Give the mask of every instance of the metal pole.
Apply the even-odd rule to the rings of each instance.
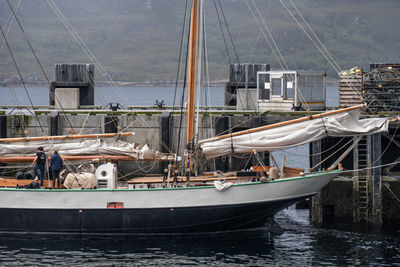
[[[248,64],[245,64],[245,101],[246,105],[245,106],[247,111],[249,109],[248,104]]]

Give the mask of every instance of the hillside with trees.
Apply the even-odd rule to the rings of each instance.
[[[109,74],[117,81],[154,81],[175,80],[177,69],[182,28],[185,11],[186,0],[54,0],[54,2]],[[292,1],[343,70],[356,66],[367,68],[369,63],[382,62],[399,63],[400,35],[397,27],[400,23],[400,1],[396,0],[339,0],[335,1],[317,0]],[[245,0],[220,0],[240,62],[267,63],[274,69],[281,68],[278,63],[253,17],[252,12],[261,14],[290,69],[317,70],[327,71],[330,78],[335,79],[337,74],[292,18],[280,1],[266,0],[255,0],[258,11],[253,4],[250,12]],[[28,37],[50,77],[54,77],[54,63],[89,62],[88,57],[65,28],[46,0],[35,0],[25,1],[13,0],[9,2],[17,6],[17,13]],[[214,0],[204,0],[209,68],[211,80],[227,80],[229,58],[225,47],[215,6]],[[15,20],[10,28],[7,39],[24,76],[35,80],[44,80],[39,68]],[[0,57],[0,80],[5,80],[17,74],[6,46],[2,45]],[[6,1],[0,1],[0,22],[4,30],[8,30],[11,11]],[[232,63],[237,62],[226,28],[223,29]],[[281,0],[293,11],[290,0]],[[96,80],[104,80],[97,69]],[[221,25],[226,27],[220,11]],[[0,36],[0,45],[4,42]]]

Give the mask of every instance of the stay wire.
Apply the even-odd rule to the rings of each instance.
[[[7,38],[10,31],[12,25],[14,21],[14,17],[12,13],[11,13],[9,17],[7,19],[3,27],[7,29],[5,34]],[[20,6],[22,0],[19,0],[15,6],[16,13],[18,13],[18,10]],[[5,44],[5,41],[3,41],[0,47],[0,56],[2,52]],[[8,26],[7,28],[7,24],[9,24]]]
[[[222,25],[218,9],[216,2],[218,0],[213,0],[218,20],[221,31],[221,32],[223,39],[227,54],[229,61],[230,64],[232,64],[232,60],[231,60],[229,48],[228,48],[225,36]]]
[[[253,18],[257,24],[261,32],[268,44],[278,63],[282,69],[286,69],[285,68],[280,58],[277,54],[271,42],[268,38],[263,29],[260,23],[254,13],[251,7],[248,2],[249,1],[245,1],[246,4]]]
[[[187,14],[188,0],[186,0],[185,6],[185,10],[183,24],[182,30],[180,47],[179,54],[177,71],[175,87],[174,91],[173,106],[173,112],[175,109],[176,95],[177,91],[179,78],[180,72],[181,59],[183,50],[184,42],[184,35],[186,27]]]
[[[44,0],[45,3],[47,8],[50,12],[54,20],[59,28],[63,30],[65,26],[63,23],[62,18],[57,15],[56,13],[57,13],[48,1]],[[102,106],[106,106],[108,101],[106,101],[106,100],[100,89],[97,89],[94,85],[94,79],[93,74],[89,71],[87,72],[90,78],[89,81],[90,85],[94,88],[94,91],[95,95],[99,97],[102,102]],[[67,44],[72,51],[73,47],[73,43],[74,41],[72,37],[64,32],[65,31],[61,31],[66,44]]]
[[[189,52],[189,42],[190,34],[188,31],[187,38],[187,44],[186,48],[185,65],[184,80],[183,82],[181,99],[180,116],[179,127],[178,131],[178,135],[179,141],[181,138],[182,127],[183,119],[183,115],[184,101],[186,84],[187,76],[187,72]],[[178,140],[178,143],[176,153],[176,163],[178,158],[180,147],[180,143]],[[189,22],[191,19],[192,13],[189,18]]]
[[[46,0],[50,5],[53,9],[57,16],[59,17],[66,28],[74,38],[87,56],[92,60],[95,66],[99,69],[102,76],[107,80],[118,97],[125,101],[125,105],[128,106],[127,98],[122,92],[112,79],[111,77],[106,71],[100,62],[95,56],[93,53],[87,46],[83,41],[76,31],[65,17],[60,10],[56,5],[53,0]]]
[[[0,24],[0,30],[5,41],[7,47],[12,58],[13,62],[15,66],[19,76],[24,88],[27,95],[32,108],[34,114],[37,120],[41,130],[44,135],[45,133],[43,127],[41,124],[40,120],[34,108],[32,100],[28,91],[26,85],[19,68],[12,51],[10,47],[4,32]]]
[[[277,51],[278,55],[282,62],[284,66],[284,68],[281,64],[282,69],[287,70],[288,72],[289,68],[274,38],[270,29],[266,23],[265,20],[261,14],[260,10],[259,9],[254,0],[252,0],[252,2],[255,8],[262,23],[267,31],[270,38],[272,42],[273,46],[273,47],[270,48]],[[301,92],[301,90],[297,90],[297,92],[302,103],[304,103],[308,111],[310,108],[307,103]],[[289,75],[289,80],[292,82],[294,82],[294,77],[291,76],[293,75]]]
[[[311,41],[314,45],[320,52],[323,56],[334,69],[335,71],[339,72],[339,70],[333,63],[326,54],[316,42],[310,35],[296,17],[287,6],[283,1],[284,0],[279,0],[282,5],[293,19],[294,19],[297,24],[303,31],[306,35]]]
[[[318,36],[305,19],[303,15],[301,14],[299,10],[293,2],[294,1],[290,0],[289,1],[296,11],[304,23],[314,36],[323,49],[332,61],[337,67],[339,69],[341,69],[341,67],[331,54],[326,47],[322,42]]]
[[[27,34],[26,34],[24,29],[13,8],[9,0],[7,0],[7,2],[14,16],[16,21],[24,36],[24,37],[28,44],[30,49],[34,56],[44,76],[50,87],[50,92],[54,94],[53,92],[54,90],[53,86],[50,81],[38,57],[36,53],[33,48],[32,44],[31,43],[27,37]],[[70,127],[73,131],[73,127],[71,123],[65,113],[65,111],[55,95],[54,96],[54,100],[57,101],[66,119],[69,124]]]
[[[233,40],[230,30],[228,26],[226,16],[225,18],[224,12],[222,6],[220,2],[220,0],[217,0],[220,7],[221,13],[224,20],[227,31],[233,48],[234,52],[235,55],[239,64],[240,64],[240,62],[237,52],[236,47]]]
[[[207,87],[204,91],[205,95],[204,94],[204,99],[205,105],[208,111],[209,116],[203,116],[204,120],[204,124],[207,125],[208,121],[210,121],[211,130],[215,128],[214,121],[211,117],[211,111],[208,106],[210,105],[211,107],[211,98],[210,79],[209,75],[208,56],[207,44],[206,23],[206,18],[204,13],[203,26],[203,46],[204,50],[203,57],[203,62],[206,64],[203,64],[203,69],[205,74]],[[202,128],[207,132],[204,136],[209,137],[209,133],[205,127]]]

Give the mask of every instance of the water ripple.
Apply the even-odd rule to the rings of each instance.
[[[157,237],[153,236],[101,237],[80,238],[76,237],[48,237],[44,238],[20,236],[0,236],[0,266],[7,266],[152,266],[170,265],[175,266],[293,266],[336,266],[340,265],[363,266],[400,266],[400,242],[399,235],[380,234],[328,229],[316,229],[311,227],[308,222],[308,212],[296,210],[285,210],[275,217],[281,229],[263,228],[245,231],[221,234]]]

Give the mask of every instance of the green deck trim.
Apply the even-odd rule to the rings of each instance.
[[[0,188],[0,191],[14,191],[35,192],[41,192],[39,191],[46,192],[110,192],[117,191],[121,192],[126,191],[126,192],[137,191],[151,191],[174,190],[178,190],[197,189],[214,188],[214,186],[193,186],[191,187],[187,187],[165,188],[148,188],[126,189],[113,189],[115,190],[109,189],[27,189],[19,188],[21,189],[13,188]],[[342,172],[341,170],[334,170],[330,172],[320,172],[313,174],[302,176],[288,178],[284,178],[271,181],[266,183],[261,182],[257,182],[234,184],[232,185],[233,187],[255,185],[273,183],[277,183],[298,180],[315,178],[329,173],[336,173],[338,174]]]

